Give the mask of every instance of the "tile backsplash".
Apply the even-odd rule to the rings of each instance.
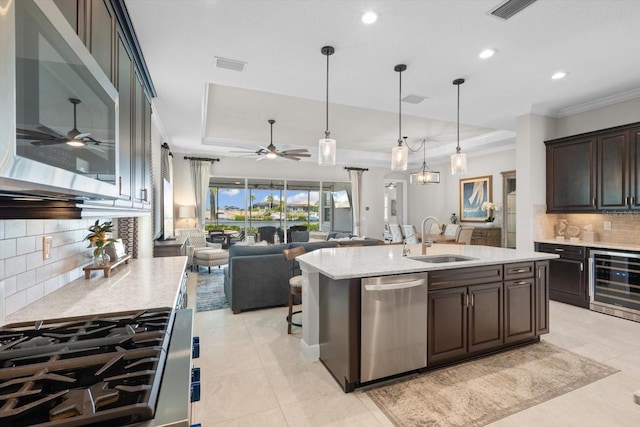
[[[640,212],[609,213],[601,214],[545,214],[543,208],[542,211],[536,210],[536,238],[545,239],[554,239],[556,232],[555,228],[560,220],[566,220],[567,224],[579,227],[580,231],[579,237],[582,242],[583,234],[586,225],[591,225],[596,237],[594,241],[611,243],[630,244],[640,242]],[[611,230],[605,230],[605,222],[611,222]]]
[[[91,250],[87,249],[88,243],[83,240],[95,220],[82,219],[78,220],[0,220],[0,324],[4,324],[5,317],[78,278],[83,275],[82,267],[91,261]],[[43,239],[44,235],[51,235],[53,239],[52,258],[43,260]]]

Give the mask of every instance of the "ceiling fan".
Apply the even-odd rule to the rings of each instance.
[[[38,131],[17,128],[17,139],[32,140],[31,144],[37,146],[47,146],[59,144],[66,144],[73,147],[81,147],[85,146],[90,149],[102,152],[105,152],[97,146],[111,144],[113,143],[103,142],[90,137],[91,133],[82,133],[77,128],[77,105],[81,103],[81,100],[74,98],[69,98],[69,102],[73,103],[73,129],[63,135],[52,129],[43,125],[37,127]]]
[[[258,146],[260,149],[250,154],[256,154],[260,156],[257,160],[261,160],[265,158],[270,159],[281,157],[286,159],[298,161],[302,158],[311,156],[307,149],[298,149],[278,150],[273,143],[273,125],[276,121],[270,118],[268,121],[271,127],[271,135],[270,144],[266,147]],[[234,153],[248,153],[245,151],[231,151]]]

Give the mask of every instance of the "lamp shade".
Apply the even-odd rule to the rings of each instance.
[[[181,206],[179,207],[178,216],[180,218],[195,218],[196,216],[195,211],[195,207],[193,206]]]
[[[391,165],[391,170],[407,170],[408,160],[408,150],[407,146],[400,144],[392,148]]]
[[[320,165],[336,165],[336,140],[329,138],[324,138],[319,140],[319,144],[318,148],[319,156],[318,160]]]
[[[458,152],[451,155],[451,172],[453,175],[466,174],[467,170],[467,163],[466,154]]]

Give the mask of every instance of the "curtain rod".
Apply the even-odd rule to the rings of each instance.
[[[185,161],[186,160],[205,161],[215,162],[221,160],[218,158],[212,158],[194,157],[184,156]]]
[[[344,167],[344,169],[349,171],[353,170],[360,171],[367,171],[370,169],[366,168],[349,167]]]

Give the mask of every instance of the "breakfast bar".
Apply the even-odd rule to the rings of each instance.
[[[548,260],[556,258],[554,254],[481,246],[434,244],[423,255],[420,245],[386,245],[363,247],[321,249],[298,257],[303,275],[303,336],[300,349],[308,360],[320,359],[347,392],[364,383],[404,373],[461,361],[485,353],[536,340],[548,330]]]

